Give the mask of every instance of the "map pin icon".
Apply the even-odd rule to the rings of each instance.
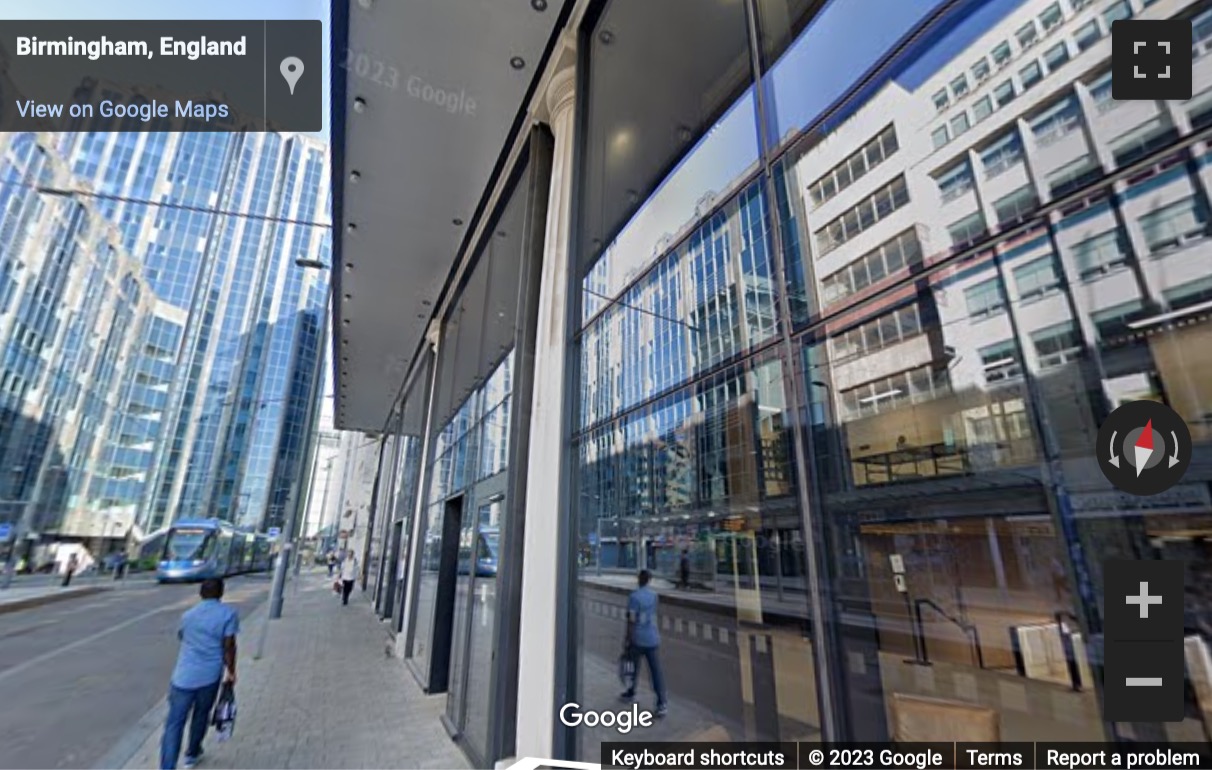
[[[299,58],[291,56],[283,59],[280,65],[280,71],[282,75],[287,82],[292,96],[293,95],[296,84],[304,72],[304,64]]]

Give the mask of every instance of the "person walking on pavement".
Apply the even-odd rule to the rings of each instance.
[[[358,573],[358,561],[354,551],[349,550],[341,564],[340,576],[342,583],[342,599],[343,605],[348,605],[349,598],[353,590]]]
[[[220,577],[203,580],[200,591],[201,602],[183,614],[177,631],[181,644],[176,666],[171,678],[168,699],[169,710],[161,743],[160,770],[175,770],[179,756],[186,720],[190,722],[189,742],[185,751],[184,768],[194,768],[203,754],[202,744],[221,683],[225,681],[235,684],[237,654],[236,639],[239,629],[239,618],[235,609],[221,601],[224,591],[224,582]]]
[[[337,562],[336,554],[331,550],[328,551],[327,558],[328,577],[332,578]]]
[[[68,587],[74,574],[77,570],[79,566],[79,559],[77,554],[73,553],[70,556],[64,570],[64,577],[62,583],[62,587]]]
[[[690,570],[690,566],[688,550],[682,549],[679,567],[679,588],[685,590],[689,590],[690,578],[689,580]]]
[[[667,699],[659,655],[660,638],[657,623],[657,594],[649,585],[651,575],[648,570],[641,570],[638,576],[639,587],[630,594],[628,601],[627,622],[624,646],[636,663],[630,686],[621,696],[625,700],[634,699],[639,677],[639,662],[642,657],[647,662],[652,686],[657,698],[656,713],[657,717],[665,717],[667,710]]]

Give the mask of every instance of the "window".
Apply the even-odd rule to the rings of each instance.
[[[984,235],[986,230],[982,214],[978,211],[948,226],[948,231],[954,247],[966,246]]]
[[[1212,276],[1205,277],[1190,281],[1173,288],[1163,291],[1163,295],[1171,309],[1181,309],[1199,303],[1212,302]]]
[[[1039,19],[1044,31],[1047,32],[1057,27],[1063,19],[1063,13],[1059,2],[1056,2],[1044,10]]]
[[[1093,157],[1089,154],[1065,165],[1048,175],[1047,180],[1051,193],[1054,198],[1062,197],[1092,182],[1101,175],[1101,170]]]
[[[1025,67],[1020,70],[1019,75],[1021,84],[1024,91],[1028,90],[1043,79],[1042,69],[1038,61],[1032,61]]]
[[[909,198],[907,187],[903,176],[900,176],[816,232],[815,236],[821,256],[828,253],[888,216],[908,202]]]
[[[970,125],[969,119],[965,110],[952,118],[950,125],[953,138],[963,134],[969,129]]]
[[[889,125],[861,148],[836,166],[809,187],[810,195],[815,205],[819,205],[833,197],[852,184],[899,149],[894,127]]]
[[[930,400],[946,393],[950,390],[946,370],[935,371],[929,365],[874,381],[840,393],[841,409],[844,419],[850,420],[899,408],[906,400],[917,401]]]
[[[919,334],[922,328],[918,306],[914,304],[900,308],[873,320],[868,321],[834,339],[835,357],[842,359],[871,354]]]
[[[1074,39],[1079,52],[1083,52],[1087,50],[1101,39],[1102,33],[1097,20],[1092,20],[1079,28],[1075,33]]]
[[[1033,21],[1029,21],[1014,34],[1021,48],[1025,50],[1029,48],[1036,43],[1038,39],[1037,30]]]
[[[1094,2],[1094,0],[1071,0],[1071,4],[1072,8],[1075,13],[1080,11]]]
[[[1157,117],[1111,141],[1111,150],[1117,166],[1124,166],[1132,163],[1171,143],[1176,137],[1177,132],[1167,120]]]
[[[1013,272],[1014,281],[1017,288],[1020,300],[1026,301],[1043,297],[1055,290],[1061,284],[1053,256],[1049,255],[1032,261],[1020,267],[1016,268]]]
[[[1100,113],[1106,111],[1105,105],[1114,107],[1117,103],[1112,100],[1112,73],[1109,71],[1091,81],[1088,86],[1092,100],[1099,106]]]
[[[1188,104],[1188,116],[1194,129],[1199,129],[1205,127],[1212,123],[1212,90],[1209,90],[1195,96]]]
[[[976,122],[980,122],[993,113],[993,107],[991,97],[985,96],[978,100],[974,105],[973,114]]]
[[[1103,17],[1106,23],[1109,30],[1114,21],[1124,19],[1130,19],[1133,14],[1132,9],[1128,0],[1120,0],[1111,6],[1103,13]]]
[[[1194,18],[1192,22],[1193,28],[1192,32],[1193,36],[1193,52],[1196,57],[1206,54],[1208,49],[1206,41],[1212,38],[1212,11],[1205,11]]]
[[[1004,107],[1012,101],[1016,95],[1013,81],[1007,80],[996,87],[993,93],[994,100],[999,108]]]
[[[947,125],[943,125],[934,130],[931,135],[932,139],[933,147],[936,150],[946,145],[950,139]]]
[[[1130,332],[1128,324],[1140,317],[1143,311],[1141,301],[1133,301],[1125,303],[1091,314],[1091,319],[1098,334],[1099,339],[1104,341]]]
[[[994,64],[1000,68],[1006,65],[1012,57],[1011,47],[1008,42],[1003,41],[993,49],[992,56]]]
[[[966,306],[971,318],[984,318],[1002,312],[1005,307],[1005,298],[998,278],[992,278],[965,289]]]
[[[1207,229],[1207,215],[1198,204],[1196,198],[1192,196],[1140,217],[1139,222],[1150,252],[1156,254],[1178,247],[1195,238],[1205,236]]]
[[[1043,147],[1055,142],[1080,127],[1080,107],[1076,98],[1071,96],[1054,104],[1031,121],[1032,131],[1038,141]]]
[[[968,83],[965,75],[961,74],[950,83],[950,88],[954,98],[958,100],[967,94],[969,90]]]
[[[1075,244],[1072,249],[1079,276],[1083,280],[1090,280],[1127,264],[1127,251],[1125,242],[1118,229],[1116,228]]]
[[[982,56],[970,69],[974,79],[977,83],[983,82],[989,75],[991,70],[988,60]]]
[[[961,196],[973,187],[973,176],[968,161],[964,160],[943,171],[936,179],[942,201],[946,203]]]
[[[1055,367],[1075,360],[1080,357],[1083,346],[1082,340],[1073,322],[1068,321],[1033,332],[1031,336],[1038,359],[1040,371]]]
[[[939,90],[933,97],[933,101],[935,106],[938,111],[944,110],[949,104],[949,97],[946,90]]]
[[[984,371],[986,382],[991,384],[1010,380],[1021,376],[1022,369],[1017,348],[1012,340],[1007,340],[996,344],[982,348],[978,351]]]
[[[1062,41],[1045,52],[1044,57],[1044,61],[1050,73],[1055,71],[1069,60],[1069,53],[1066,44]]]
[[[998,200],[994,204],[995,214],[999,225],[1005,225],[1017,222],[1023,218],[1037,207],[1038,200],[1034,190],[1030,185],[1026,185]]]
[[[837,302],[869,285],[873,273],[881,276],[897,272],[907,265],[920,262],[921,252],[916,230],[909,229],[879,246],[846,267],[822,281],[822,291],[823,301],[826,305]]]

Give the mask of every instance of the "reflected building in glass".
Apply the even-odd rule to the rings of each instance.
[[[1212,123],[1212,9],[1186,0],[746,0],[742,2],[591,0],[571,3],[575,53],[565,38],[522,122],[440,296],[418,300],[427,329],[378,441],[367,550],[376,607],[400,632],[395,648],[426,692],[448,695],[443,723],[476,764],[516,756],[558,756],[595,762],[612,728],[563,727],[552,715],[567,702],[598,711],[619,709],[619,661],[637,572],[652,574],[668,712],[637,741],[1196,741],[1212,738],[1212,466],[1212,372],[1204,359],[1212,295],[1208,128]],[[1103,708],[1103,566],[1106,558],[1186,562],[1185,719],[1170,723],[1107,723]],[[1115,407],[1140,398],[1166,403],[1186,421],[1196,447],[1183,483],[1150,498],[1119,493],[1098,469],[1098,428]],[[1110,25],[1122,19],[1190,18],[1194,32],[1194,97],[1184,102],[1111,100]],[[644,666],[636,697],[644,710],[657,705]]]
[[[1182,4],[1063,2],[974,4],[970,19],[943,13],[904,36],[894,57],[874,62],[858,95],[842,96],[801,130],[779,131],[769,177],[749,168],[700,200],[689,224],[657,241],[647,261],[634,246],[690,199],[678,188],[710,176],[695,168],[744,152],[718,138],[746,121],[760,135],[799,76],[774,63],[756,121],[748,90],[635,212],[586,277],[578,511],[582,698],[606,699],[616,621],[637,569],[650,569],[667,594],[665,672],[672,698],[698,717],[662,723],[659,738],[813,739],[822,729],[811,669],[820,644],[829,645],[830,688],[823,701],[854,739],[906,739],[905,727],[927,712],[950,720],[938,740],[1102,740],[1105,733],[1095,692],[1102,558],[1186,558],[1191,586],[1206,580],[1212,524],[1207,475],[1193,466],[1183,484],[1153,499],[1110,493],[1093,454],[1099,424],[1114,407],[1134,399],[1161,399],[1185,417],[1197,441],[1206,441],[1210,384],[1200,364],[1209,283],[1208,204],[1203,142],[1195,140],[1212,87],[1201,48],[1212,23],[1196,15],[1195,97],[1187,103],[1110,100],[1110,23],[1120,18],[1174,13]],[[1176,725],[1117,725],[1119,735],[1204,741],[1207,704],[1191,702],[1191,719]],[[808,490],[797,490],[789,408],[804,408]],[[805,556],[815,547],[823,624],[816,626]],[[611,3],[599,21],[616,46],[628,3]],[[594,40],[600,79],[616,77],[614,55]],[[613,185],[610,168],[590,162],[591,184]],[[581,756],[594,756],[599,736],[580,728]],[[790,48],[813,45],[817,19]],[[614,95],[590,91],[590,114]],[[780,306],[778,270],[787,275],[787,303]],[[676,589],[685,560],[690,563],[690,587]],[[767,24],[782,17],[760,2]],[[708,685],[697,673],[708,667],[718,673]],[[805,535],[805,507],[818,533]]]

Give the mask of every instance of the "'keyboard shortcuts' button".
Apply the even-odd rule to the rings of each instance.
[[[1112,559],[1104,562],[1104,599],[1105,633],[1108,640],[1125,641],[1179,641],[1183,640],[1184,564],[1178,561],[1155,561]]]
[[[1192,25],[1190,20],[1177,19],[1155,20],[1121,20],[1112,23],[1112,97],[1117,100],[1187,100],[1191,98],[1193,85]]]
[[[1104,708],[1106,720],[1117,722],[1175,722],[1183,720],[1185,713],[1185,664],[1182,640],[1137,642],[1113,640],[1109,638],[1105,641]]]

